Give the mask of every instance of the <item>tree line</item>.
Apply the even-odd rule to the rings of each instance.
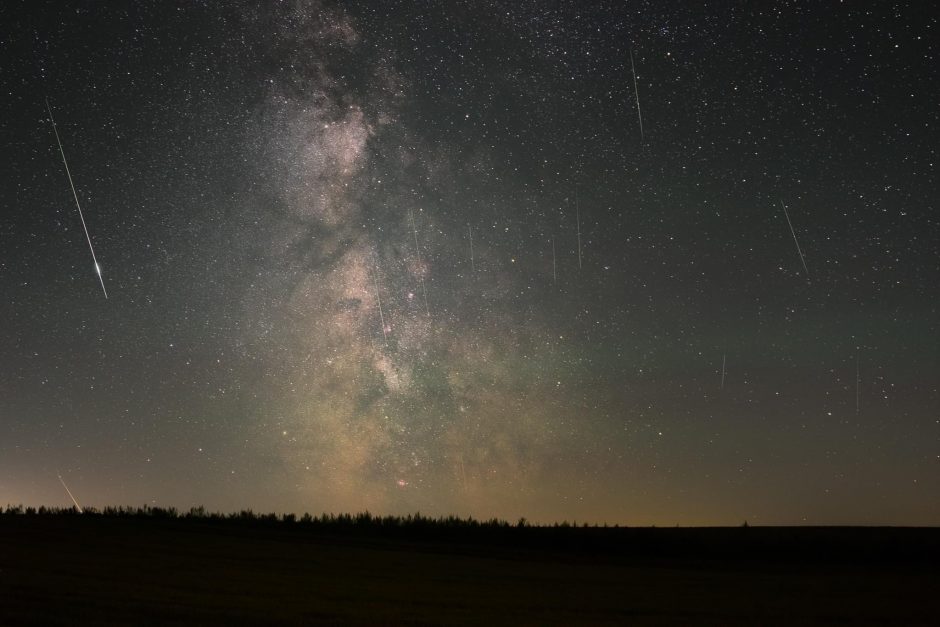
[[[0,516],[80,516],[106,518],[141,518],[170,520],[175,519],[215,521],[234,521],[329,527],[391,528],[447,528],[460,529],[483,528],[493,529],[524,528],[534,526],[524,516],[514,523],[498,518],[479,520],[472,517],[462,518],[454,515],[434,517],[423,515],[419,512],[405,515],[375,515],[367,511],[358,513],[323,513],[319,515],[286,513],[281,514],[256,512],[250,509],[226,513],[208,510],[201,506],[191,508],[187,511],[181,511],[175,507],[144,506],[110,506],[99,509],[92,507],[83,507],[81,513],[76,507],[38,506],[9,505],[0,509]],[[577,522],[562,521],[541,527],[571,528],[580,526]],[[582,523],[581,527],[608,527],[604,525]]]

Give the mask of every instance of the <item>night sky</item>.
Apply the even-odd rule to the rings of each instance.
[[[937,12],[921,2],[597,2],[510,0],[398,2],[6,2],[0,5],[0,89],[0,503],[70,505],[59,474],[83,505],[152,505],[283,512],[361,511],[641,524],[940,524],[940,255]],[[107,293],[101,288],[44,99],[49,101]]]

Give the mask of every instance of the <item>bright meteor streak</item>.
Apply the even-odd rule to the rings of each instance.
[[[105,297],[108,298],[107,292],[104,284],[100,265],[97,261],[95,253],[83,214],[67,161],[48,100],[46,98],[45,103],[54,132],[73,195],[80,218],[93,260],[95,269]]]
[[[62,475],[57,475],[61,483],[65,489],[75,506],[79,513],[83,513],[83,509],[73,495],[61,476]]]

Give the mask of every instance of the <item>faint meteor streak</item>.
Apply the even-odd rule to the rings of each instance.
[[[475,271],[474,256],[473,252],[472,231],[472,227],[468,225],[469,240],[470,254],[471,268],[474,273]]]
[[[807,276],[807,279],[809,279],[809,274],[807,266],[806,267],[804,256],[799,245],[796,235],[785,204],[781,198],[780,203],[783,208],[787,221],[803,266]]]
[[[643,127],[642,117],[638,92],[637,80],[633,55],[631,48],[630,53],[631,67],[633,78],[635,94],[639,124],[639,128],[641,135],[641,142],[645,141],[645,137]]]
[[[860,378],[859,355],[859,350],[857,347],[856,358],[856,372],[855,374],[856,392],[855,404],[856,408],[856,414],[858,415],[860,411]]]
[[[575,196],[576,212],[577,236],[578,253],[579,271],[582,267],[582,258],[581,237],[580,224],[579,203],[577,195]]]
[[[726,372],[726,354],[723,354],[722,366],[721,375],[721,389],[725,388],[724,387],[725,378]]]
[[[555,239],[553,235],[551,239],[552,251],[552,257],[553,279],[553,284],[557,283],[556,262]]]
[[[426,313],[429,317],[430,315],[424,277],[421,271],[421,259],[417,235],[417,230],[415,224],[413,213],[413,210],[409,209],[409,213],[413,230],[417,260],[420,274],[419,277],[426,309]]]
[[[62,484],[79,513],[84,513],[82,508],[66,484],[64,480],[61,475],[57,473],[58,478],[61,484]]]
[[[388,341],[386,327],[385,323],[377,279],[377,267],[373,266],[373,275],[376,298],[377,300],[384,341],[387,347]]]
[[[63,146],[60,139],[48,99],[46,99],[45,103],[54,132],[73,195],[80,218],[93,260],[95,269],[106,300],[108,297],[102,275],[101,268],[96,258],[92,243],[83,214],[67,161]]]

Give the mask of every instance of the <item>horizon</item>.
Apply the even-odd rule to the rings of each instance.
[[[0,503],[105,505],[124,502],[220,511],[428,513],[485,519],[574,520],[634,526],[940,525],[940,366],[938,305],[940,226],[937,216],[936,20],[916,4],[692,7],[680,2],[629,4],[490,0],[431,3],[305,0],[268,6],[242,0],[224,4],[0,5],[0,23],[7,25],[0,132],[8,149],[0,177]]]
[[[628,524],[572,520],[533,521],[523,516],[515,521],[497,517],[483,518],[457,516],[452,514],[430,515],[420,512],[392,515],[367,511],[353,512],[294,512],[256,511],[249,508],[227,511],[209,510],[201,506],[195,506],[185,510],[170,506],[166,507],[145,504],[140,506],[112,505],[99,508],[92,506],[81,508],[73,505],[64,507],[42,505],[32,506],[8,504],[0,509],[0,516],[81,516],[105,518],[149,518],[163,520],[194,520],[268,522],[289,525],[296,524],[382,526],[402,527],[427,525],[435,526],[566,529],[730,529],[754,527],[772,529],[937,529],[940,525],[840,524],[753,524],[746,520],[738,524],[674,525],[664,524]]]

